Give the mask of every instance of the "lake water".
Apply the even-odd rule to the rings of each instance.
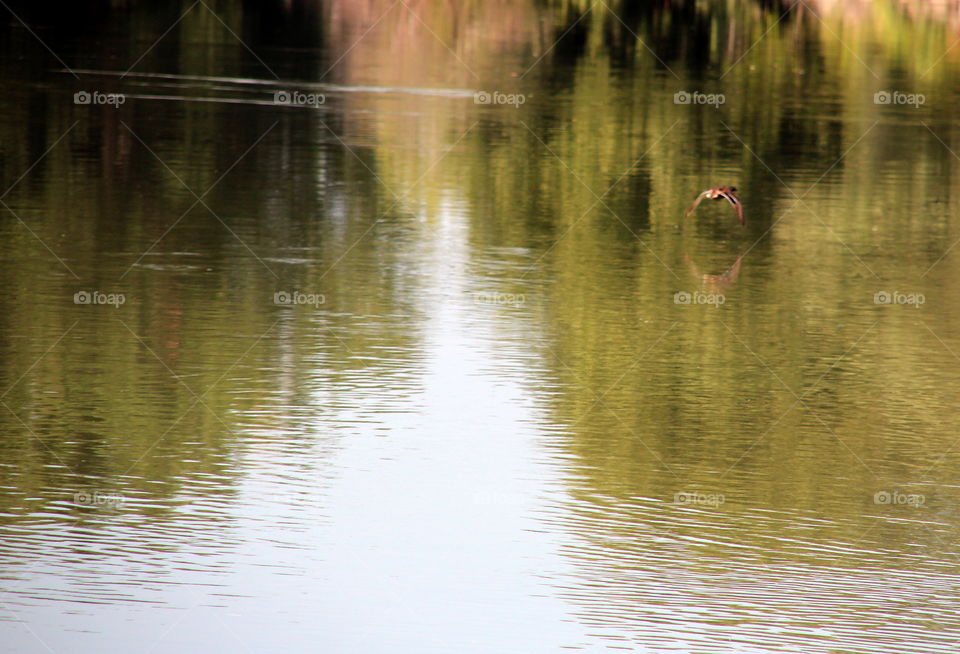
[[[215,2],[73,10],[54,16],[21,3],[4,8],[0,34],[0,651],[58,652],[955,652],[960,634],[960,433],[960,295],[950,286],[959,275],[960,51],[953,12],[923,3],[666,3],[644,10],[625,3],[330,2],[240,5]],[[719,185],[737,186],[747,225],[722,198],[683,213],[702,190]]]

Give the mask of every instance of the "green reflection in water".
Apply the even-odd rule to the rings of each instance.
[[[569,529],[634,536],[663,519],[644,513],[641,499],[677,504],[677,493],[723,494],[725,503],[700,521],[665,526],[690,538],[706,525],[715,537],[751,508],[831,518],[830,527],[810,526],[807,539],[898,550],[919,542],[944,559],[944,524],[953,526],[958,305],[948,286],[957,271],[952,220],[956,151],[954,23],[933,11],[912,15],[894,2],[875,2],[862,14],[819,2],[784,13],[747,2],[677,3],[667,10],[572,3],[423,4],[417,17],[383,4],[331,3],[307,17],[298,38],[326,49],[294,56],[240,9],[218,11],[219,18],[255,46],[261,64],[207,12],[189,12],[176,38],[163,42],[127,76],[51,74],[52,59],[20,66],[8,53],[40,47],[8,26],[0,127],[9,211],[2,227],[4,398],[1,505],[10,521],[88,488],[169,501],[202,477],[230,495],[247,436],[336,441],[350,430],[341,411],[360,404],[355,420],[382,420],[421,382],[425,315],[445,299],[423,281],[441,253],[422,244],[441,231],[443,208],[456,204],[468,218],[466,262],[477,293],[523,299],[523,315],[538,322],[526,346],[542,360],[547,429],[556,431],[576,512]],[[136,7],[110,16],[102,51],[65,37],[59,50],[76,67],[121,72],[142,53],[168,18]],[[270,107],[274,74],[286,80],[324,80],[321,110]],[[740,188],[748,224],[741,230],[725,206],[707,204],[681,225],[683,210],[703,188],[725,182]],[[787,525],[751,517],[736,538],[771,557],[790,554]],[[79,110],[68,98],[85,87],[183,100],[133,99],[123,107]],[[876,492],[922,492],[924,508],[877,504]],[[78,291],[125,294],[120,308],[74,304]],[[472,91],[524,95],[522,105],[477,105]],[[277,306],[275,294],[297,292],[319,299],[316,306]],[[682,93],[724,97],[720,106],[675,103]],[[925,299],[921,308],[876,303],[896,293]],[[677,293],[723,299],[721,305],[676,303]],[[512,339],[514,306],[493,315]],[[885,92],[924,102],[877,104],[876,94]],[[411,93],[409,89],[458,89],[468,95]],[[590,553],[594,560],[618,548],[605,541]],[[725,544],[706,547],[718,560],[731,555]],[[162,69],[175,77],[159,80],[139,75]],[[136,510],[163,516],[164,502]],[[631,545],[618,550],[632,566]]]

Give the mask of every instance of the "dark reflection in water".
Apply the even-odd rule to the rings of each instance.
[[[955,609],[958,452],[955,417],[960,306],[949,288],[957,267],[952,209],[957,166],[955,19],[939,7],[880,0],[863,4],[738,2],[617,3],[217,3],[50,12],[12,4],[0,26],[0,401],[0,637],[9,651],[207,651],[227,642],[252,651],[655,651],[952,652],[960,630]],[[682,221],[691,197],[719,183],[738,187],[747,221],[741,229],[726,206],[707,203]]]

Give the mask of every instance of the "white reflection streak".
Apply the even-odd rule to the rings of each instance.
[[[321,123],[348,152],[353,155],[387,191],[395,198],[394,202],[375,219],[367,228],[318,278],[318,282],[324,278],[381,222],[385,219],[389,212],[400,203],[413,212],[408,203],[410,192],[419,185],[426,175],[448,155],[459,143],[464,137],[478,125],[480,121],[476,121],[459,136],[450,147],[445,150],[440,156],[429,165],[407,190],[407,197],[401,197],[366,164],[322,119]]]

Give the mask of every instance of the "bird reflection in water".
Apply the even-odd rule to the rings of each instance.
[[[744,254],[742,253],[737,257],[734,263],[721,274],[706,274],[701,272],[701,270],[691,258],[685,252],[684,259],[690,273],[699,283],[702,289],[709,292],[720,292],[734,285],[739,277],[741,265]]]

